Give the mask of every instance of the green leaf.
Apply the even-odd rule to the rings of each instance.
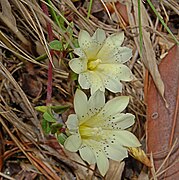
[[[57,139],[60,144],[64,145],[65,140],[66,142],[67,136],[65,134],[61,133],[59,134],[57,134]]]
[[[78,39],[74,38],[72,41],[72,42],[76,49],[77,48],[79,47]]]
[[[45,133],[45,134],[49,134],[51,130],[50,125],[50,123],[44,119],[42,119],[42,128]]]
[[[65,26],[63,25],[65,25],[64,21],[65,22],[63,17],[62,19],[62,16],[57,15],[58,23],[60,24],[59,28],[61,26],[62,29],[65,30]]]
[[[63,50],[63,46],[61,42],[57,40],[53,40],[55,41],[51,41],[49,44],[51,50],[52,49],[58,51],[62,51]]]
[[[48,107],[49,106],[36,106],[35,109],[36,110],[43,113],[47,111]]]
[[[71,79],[74,81],[78,79],[78,74],[77,74],[72,71],[71,70],[70,75]]]
[[[69,105],[64,105],[66,106],[51,106],[51,108],[55,113],[60,114],[67,110],[69,107]]]
[[[36,106],[35,109],[40,112],[45,113],[47,110],[48,112],[49,107],[51,109],[56,113],[60,114],[67,110],[69,107],[70,106],[65,105],[67,106]]]
[[[51,126],[51,133],[54,134],[60,129],[61,129],[63,125],[59,123],[53,123]]]
[[[43,54],[39,56],[36,58],[35,59],[35,60],[40,62],[41,61],[45,61],[48,57],[46,53],[44,54]]]
[[[68,26],[66,30],[66,31],[69,35],[70,39],[72,38],[73,34],[74,23],[72,21]]]
[[[53,116],[53,115],[48,112],[45,112],[43,115],[43,117],[46,121],[51,122],[56,122],[56,120]]]

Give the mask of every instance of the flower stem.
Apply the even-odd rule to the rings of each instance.
[[[51,104],[52,90],[52,76],[53,72],[52,74],[53,70],[52,67],[52,63],[49,59],[48,71],[48,75],[47,88],[47,94],[46,101],[46,105],[50,105]],[[54,38],[53,37],[52,27],[50,23],[48,21],[47,23],[47,30],[48,34],[49,42],[53,41]],[[48,9],[46,4],[42,2],[41,5],[44,13],[48,16],[49,16],[49,14]],[[54,51],[52,50],[50,50],[50,55],[53,62],[53,59]]]

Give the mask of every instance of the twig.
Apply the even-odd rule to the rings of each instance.
[[[10,180],[15,180],[15,179],[1,172],[0,171],[0,176]]]

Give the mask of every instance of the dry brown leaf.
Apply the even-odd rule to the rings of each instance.
[[[148,174],[143,171],[142,170],[138,177],[138,180],[149,180],[149,178]]]
[[[11,23],[15,26],[16,26],[16,20],[13,14],[12,15],[12,11],[11,6],[8,0],[2,0],[4,1],[0,1],[2,9],[2,12],[3,16],[7,17]]]
[[[121,27],[125,29],[125,27],[129,25],[129,21],[128,18],[126,5],[122,3],[118,2],[114,3],[106,3],[106,5],[108,9],[111,14],[112,20],[120,24]]]
[[[16,25],[16,20],[14,16],[11,11],[11,7],[8,1],[9,0],[2,0],[4,1],[0,1],[2,8],[2,12],[0,12],[0,18],[7,26],[22,42],[22,43],[28,47],[30,46],[30,43],[29,42],[25,37],[18,29]]]
[[[125,162],[119,162],[111,160],[110,161],[110,167],[105,177],[106,180],[110,179],[114,180],[118,180],[121,179],[125,164]]]
[[[154,84],[152,80],[150,82],[148,91],[147,108],[147,143],[148,153],[152,152],[154,160],[154,164],[156,169],[157,174],[160,175],[160,178],[166,178],[167,180],[171,180],[178,179],[179,175],[178,166],[179,168],[179,160],[177,159],[179,156],[179,143],[177,142],[179,133],[179,112],[178,114],[179,108],[179,46],[175,45],[168,53],[162,61],[159,68],[161,75],[164,80],[165,88],[165,96],[169,106],[167,109],[161,97],[158,93]]]
[[[85,179],[90,176],[88,176],[89,174],[89,170],[86,164],[80,157],[77,153],[73,153],[68,151],[64,149],[63,150],[65,153],[69,158],[70,159],[78,163],[76,163],[77,169],[75,171],[76,177],[78,177],[80,179]]]

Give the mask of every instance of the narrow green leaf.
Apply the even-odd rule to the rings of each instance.
[[[64,105],[66,106],[62,106],[58,105],[60,106],[36,106],[35,109],[40,112],[45,113],[47,110],[48,112],[49,107],[51,109],[56,113],[60,114],[67,110],[69,107],[70,106]]]
[[[173,34],[164,21],[163,18],[157,11],[150,0],[147,0],[148,3],[155,14],[157,16],[164,27],[172,37],[177,44],[179,45],[179,41],[177,39]]]
[[[45,134],[49,134],[51,130],[50,125],[50,123],[44,119],[42,119],[42,128]]]
[[[40,62],[41,61],[45,61],[48,57],[46,53],[39,56],[40,57],[35,58],[35,60]]]
[[[89,19],[92,7],[93,1],[94,0],[90,0],[89,6],[88,9],[87,19]]]
[[[43,113],[47,111],[48,107],[49,106],[36,106],[35,109],[36,110]]]
[[[67,110],[69,107],[70,106],[67,105],[63,106],[51,106],[51,108],[55,113],[60,114]]]
[[[74,38],[72,41],[74,46],[76,47],[74,48],[78,48],[79,46],[78,39]]]

